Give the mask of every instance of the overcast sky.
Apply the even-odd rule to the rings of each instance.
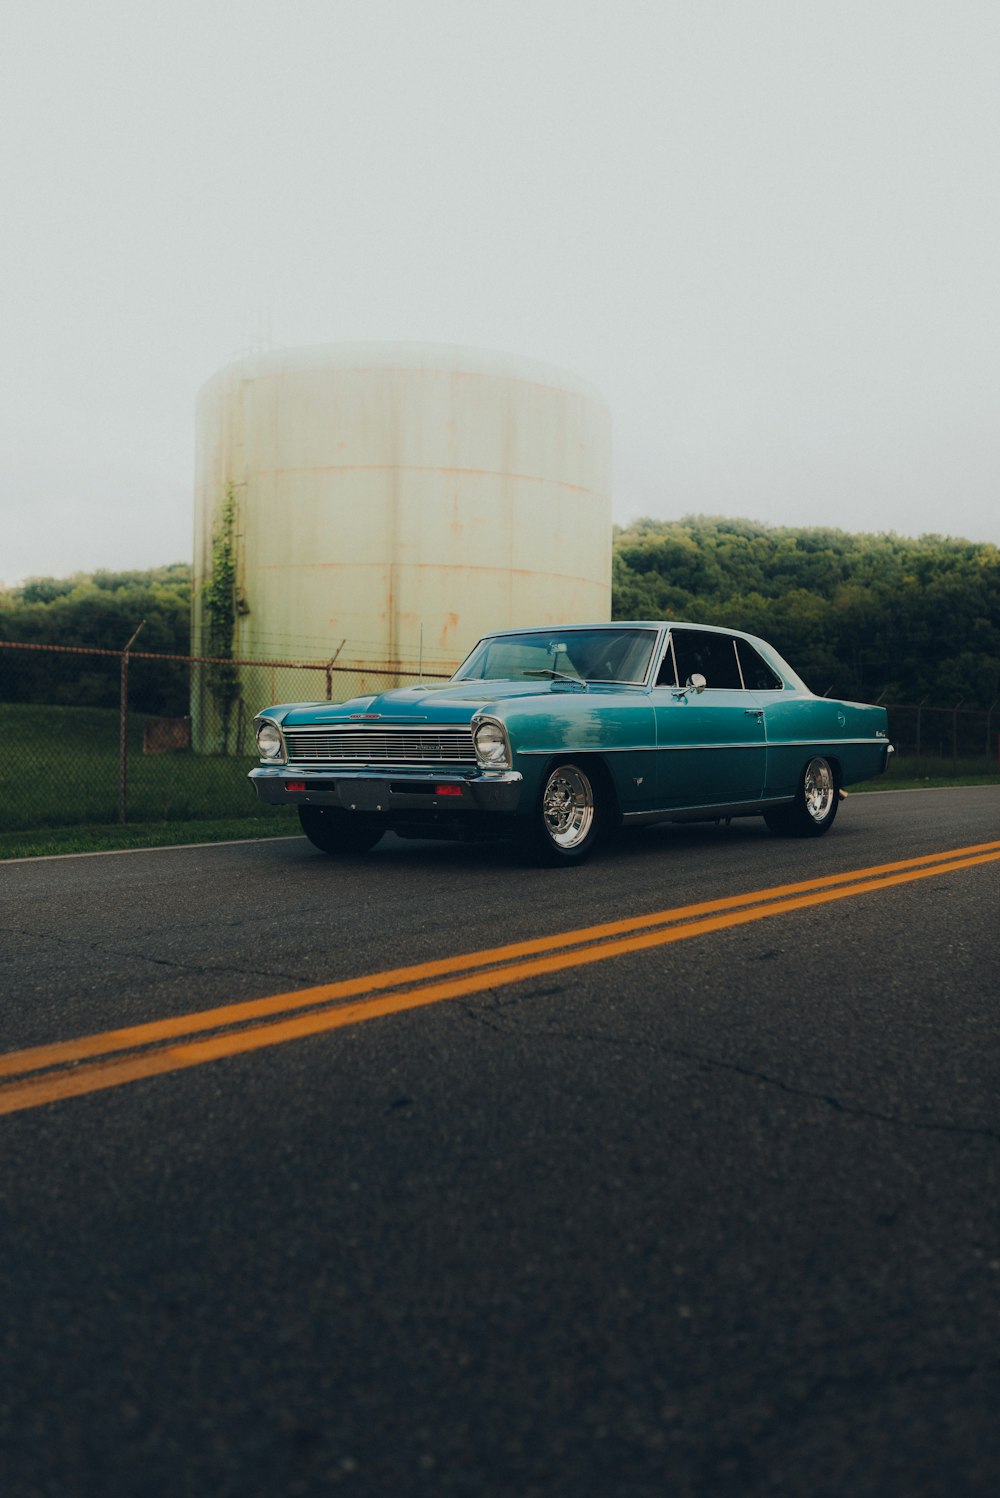
[[[563,366],[599,387],[613,412],[615,519],[697,512],[749,516],[769,523],[948,534],[1000,542],[1000,11],[998,0],[205,0],[137,5],[134,0],[3,0],[0,96],[3,227],[0,243],[0,579],[190,559],[195,392],[217,368],[248,349],[360,340],[422,340],[503,350]]]

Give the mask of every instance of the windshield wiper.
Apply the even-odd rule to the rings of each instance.
[[[587,682],[582,678],[548,668],[525,670],[522,674],[526,677],[544,677],[554,680],[566,681],[587,690]]]

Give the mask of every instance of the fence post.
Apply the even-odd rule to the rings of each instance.
[[[127,817],[127,775],[128,753],[128,676],[129,652],[146,621],[142,620],[124,648],[121,655],[120,696],[120,724],[119,803],[118,820],[120,824],[125,824]]]
[[[921,725],[922,709],[926,699],[925,697],[917,707],[916,736],[916,773],[918,780],[921,775]]]
[[[342,640],[334,655],[326,664],[325,672],[326,678],[326,701],[332,701],[333,674],[333,668],[338,657],[347,640]]]

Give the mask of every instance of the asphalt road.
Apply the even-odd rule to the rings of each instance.
[[[295,840],[0,865],[1,1055],[221,1007],[468,953],[531,940],[556,958],[519,981],[505,968],[439,1001],[376,1016],[363,994],[355,1023],[119,1085],[92,1084],[86,1059],[62,1067],[83,1093],[0,1115],[0,1490],[5,1498],[230,1498],[328,1494],[488,1498],[994,1494],[1000,1487],[1000,1054],[998,1050],[1000,862],[981,862],[815,902],[748,920],[736,897],[1000,840],[1000,791],[976,789],[850,797],[829,837],[808,843],[774,840],[756,820],[723,827],[653,829],[606,850],[581,870],[524,870],[506,850],[386,841],[370,856],[338,864]],[[558,934],[706,902],[724,902],[736,925],[676,924],[675,938],[560,967]]]

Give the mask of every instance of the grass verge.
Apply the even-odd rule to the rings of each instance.
[[[150,848],[299,834],[300,828],[294,809],[274,809],[273,815],[228,818],[216,820],[203,819],[162,823],[77,826],[5,833],[0,834],[0,860],[26,858],[58,854],[116,851],[131,848]]]
[[[119,798],[118,716],[112,710],[7,704],[1,708],[6,741],[18,749],[0,761],[0,837],[25,829],[93,828],[103,824],[117,825]],[[246,776],[258,762],[256,756],[224,757],[181,751],[157,754],[142,753],[143,715],[132,714],[129,721],[129,753],[127,787],[127,823],[170,824],[204,818],[215,821],[262,814]]]
[[[883,777],[849,786],[849,794],[898,790],[930,789],[969,786],[1000,785],[1000,774],[961,775],[950,777]]]
[[[985,768],[983,756],[976,760],[959,758],[954,761],[931,760],[910,755],[897,754],[891,757],[887,774],[848,787],[851,794],[876,791],[986,785],[1000,785],[1000,775]]]

